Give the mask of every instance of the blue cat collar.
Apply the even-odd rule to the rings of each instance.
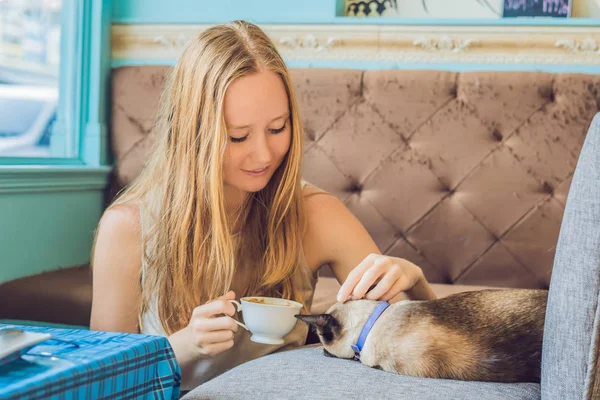
[[[377,320],[381,315],[390,305],[387,301],[383,301],[378,305],[369,317],[367,321],[363,327],[356,344],[352,344],[351,347],[355,354],[355,359],[358,360],[360,359],[360,353],[362,350],[366,340],[367,336]]]

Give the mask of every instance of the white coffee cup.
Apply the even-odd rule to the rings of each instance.
[[[295,315],[299,314],[302,308],[302,304],[294,301],[278,298],[253,296],[241,298],[241,304],[234,300],[228,300],[237,305],[237,312],[243,312],[243,317],[245,324],[234,320],[239,325],[252,333],[251,340],[258,343],[275,345],[284,343],[283,337],[292,331],[297,321]]]

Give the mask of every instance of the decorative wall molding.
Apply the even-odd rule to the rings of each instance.
[[[582,53],[587,54],[593,53],[600,54],[600,47],[595,39],[588,38],[580,41],[572,40],[559,40],[556,42],[556,46],[572,52],[582,54]]]
[[[182,33],[177,37],[168,37],[164,35],[158,35],[153,38],[154,43],[156,43],[163,46],[163,47],[172,51],[178,51],[182,50],[190,39],[187,35]]]
[[[349,61],[415,63],[438,63],[442,62],[480,64],[527,64],[600,65],[600,27],[512,26],[413,26],[332,24],[328,25],[264,25],[260,25],[273,40],[287,61]],[[176,58],[188,41],[211,25],[112,25],[112,58],[121,64],[132,63],[148,60],[170,62]]]
[[[303,36],[300,35],[295,37],[287,36],[281,37],[279,40],[280,45],[294,49],[313,49],[317,51],[321,51],[329,49],[336,45],[341,43],[341,40],[335,37],[328,37],[324,43],[312,34],[308,34]]]
[[[432,51],[460,52],[463,52],[473,45],[477,43],[477,40],[472,39],[458,40],[453,39],[447,36],[443,36],[438,39],[430,39],[432,38],[415,40],[413,43],[416,46]]]

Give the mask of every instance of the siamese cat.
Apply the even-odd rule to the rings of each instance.
[[[435,300],[415,301],[404,300],[390,305],[375,322],[367,337],[359,357],[362,364],[390,372],[418,377],[478,381],[505,382],[540,382],[540,375],[543,331],[548,291],[533,289],[488,289],[484,290],[459,293]],[[296,317],[314,327],[323,346],[325,355],[346,359],[358,359],[351,345],[356,344],[365,323],[380,302],[369,300],[356,300],[335,304],[323,315],[296,315]]]

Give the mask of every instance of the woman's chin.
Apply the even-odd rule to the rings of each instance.
[[[245,182],[239,187],[240,189],[241,190],[245,192],[252,193],[258,192],[265,188],[269,181],[270,180],[266,177],[262,178],[261,176],[261,179],[254,178],[250,180]]]
[[[249,193],[255,193],[260,191],[264,189],[265,188],[268,181],[266,183],[262,184],[247,185],[247,186],[244,190]]]

